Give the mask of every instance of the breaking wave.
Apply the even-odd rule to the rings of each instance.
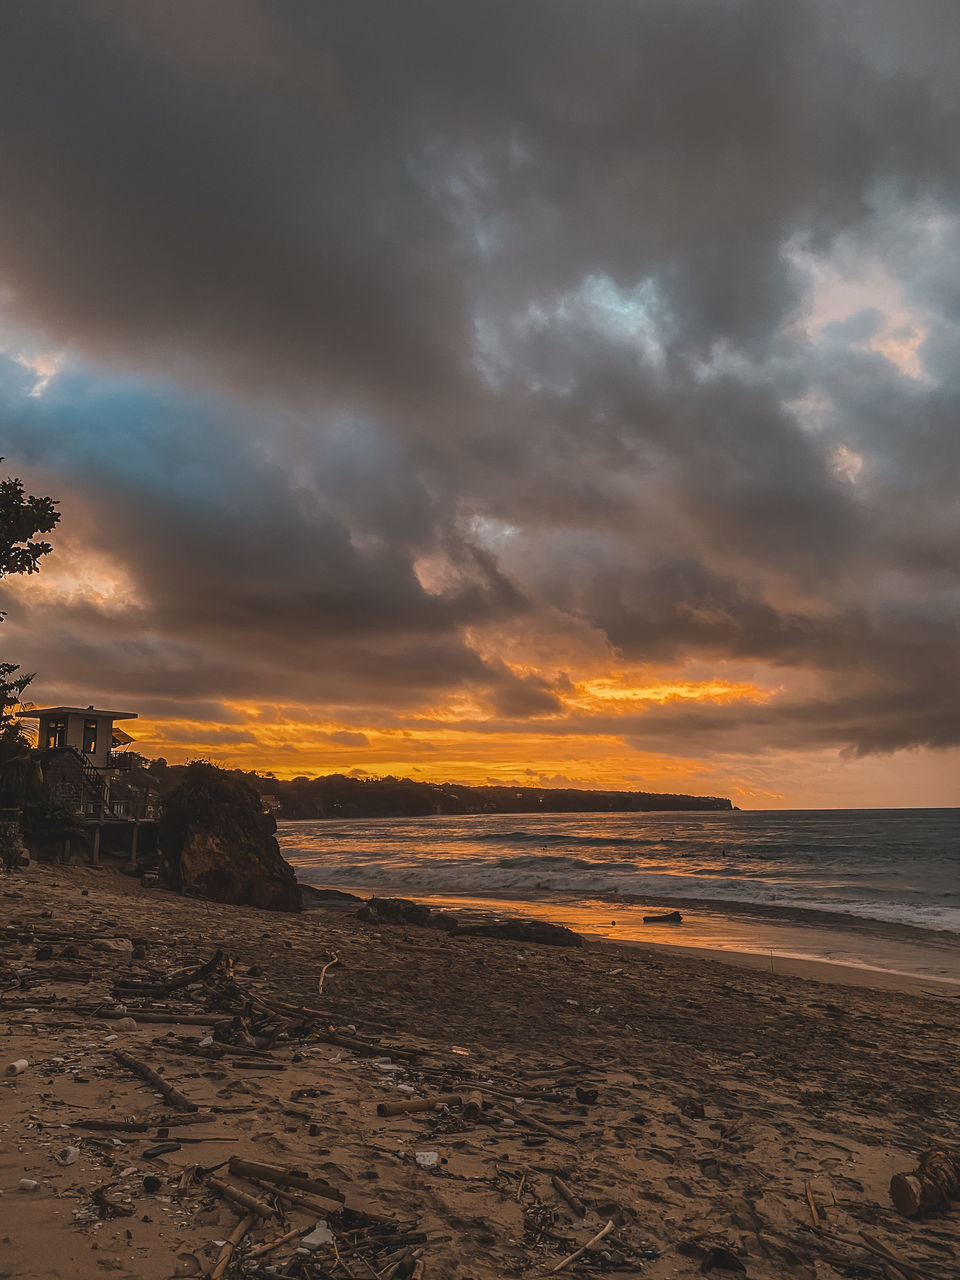
[[[279,839],[284,852],[304,882],[351,888],[389,887],[392,892],[469,897],[663,904],[706,903],[744,910],[823,913],[960,935],[960,810],[840,814],[537,815],[535,822],[519,827],[502,816],[448,819],[280,823]]]

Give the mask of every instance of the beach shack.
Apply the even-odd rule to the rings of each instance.
[[[155,826],[157,815],[157,793],[150,781],[138,776],[140,757],[128,751],[134,739],[116,724],[138,718],[136,713],[99,709],[91,705],[83,708],[62,706],[22,711],[19,718],[38,721],[38,741],[46,790],[51,800],[74,815],[87,832],[93,863],[99,862],[102,836],[108,830],[115,848],[119,828],[130,861],[136,864],[141,825]],[[66,857],[71,852],[67,840]]]

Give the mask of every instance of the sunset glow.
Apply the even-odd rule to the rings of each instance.
[[[271,6],[241,4],[224,44],[221,7],[178,5],[148,20],[114,4],[38,17],[47,6],[20,6],[8,54],[30,143],[14,130],[0,230],[0,452],[30,492],[55,496],[63,516],[39,575],[3,580],[3,657],[34,674],[34,703],[123,706],[137,713],[138,748],[177,761],[199,756],[287,777],[324,772],[704,792],[759,806],[955,804],[960,691],[956,263],[960,258],[959,169],[941,139],[960,115],[952,60],[927,20],[894,7],[875,23],[862,6],[795,5],[774,20],[762,5],[551,6],[467,6],[460,26],[429,6],[395,6],[368,24],[349,6]]]

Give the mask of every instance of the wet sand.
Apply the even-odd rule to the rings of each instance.
[[[206,1273],[241,1216],[208,1182],[188,1175],[234,1155],[300,1170],[343,1191],[348,1209],[413,1236],[408,1267],[419,1250],[423,1279],[544,1275],[611,1221],[607,1239],[560,1274],[693,1278],[716,1247],[739,1256],[751,1280],[885,1275],[879,1246],[935,1280],[958,1277],[960,1207],[917,1223],[899,1218],[888,1201],[888,1179],[933,1142],[960,1146],[960,1001],[904,990],[820,982],[729,962],[670,946],[620,946],[606,941],[571,950],[361,923],[347,910],[312,910],[294,918],[178,898],[108,870],[35,867],[0,882],[4,1055],[30,1061],[23,1074],[0,1080],[0,1267],[10,1277],[173,1277],[178,1265]],[[314,1031],[293,1042],[281,1036],[259,1065],[243,1066],[238,1045],[214,1062],[186,1051],[208,1032],[226,989],[266,1004],[285,1000],[324,1010],[319,1024],[370,1049],[334,1045]],[[117,981],[160,977],[203,963],[218,946],[234,958],[234,970],[155,999],[129,994],[124,1002],[207,1022],[140,1023],[131,1031],[104,1017]],[[375,1232],[331,1205],[329,1214],[287,1205],[288,1227],[311,1228],[323,1216],[340,1231],[341,1264],[327,1245],[313,1256],[316,1274],[368,1276],[389,1270]],[[151,1064],[201,1109],[202,1123],[189,1125],[111,1054],[118,1047]],[[471,1118],[458,1107],[381,1118],[377,1103],[482,1088],[485,1107]],[[84,1130],[80,1121],[135,1116],[151,1126],[142,1133]],[[99,1186],[128,1214],[106,1218],[90,1194]],[[172,1137],[200,1139],[154,1155],[162,1118]],[[570,1186],[588,1209],[582,1219],[557,1192],[554,1175]],[[272,1216],[248,1233],[253,1245],[281,1233]],[[220,1171],[247,1193],[270,1199],[262,1188]],[[228,1275],[265,1275],[252,1260]],[[416,1152],[437,1152],[435,1167],[417,1165]],[[68,1146],[79,1154],[64,1167],[53,1154]],[[284,1264],[293,1243],[260,1261]],[[38,1190],[17,1190],[23,1178],[38,1181]]]
[[[892,990],[938,989],[946,984],[960,991],[960,937],[949,933],[822,912],[735,907],[711,902],[648,901],[643,903],[578,900],[558,895],[551,899],[477,897],[417,894],[416,898],[437,910],[451,910],[470,919],[528,917],[562,924],[588,937],[629,945],[679,948],[733,963],[782,973]],[[412,893],[382,886],[346,886],[338,882],[335,888],[361,895],[410,897]],[[683,916],[682,926],[644,924],[644,916],[679,908]]]

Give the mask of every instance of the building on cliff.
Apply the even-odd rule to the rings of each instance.
[[[141,758],[128,750],[134,740],[115,723],[138,718],[135,713],[103,710],[90,706],[83,708],[61,706],[20,712],[20,719],[36,719],[39,725],[38,746],[46,793],[51,801],[73,815],[85,830],[93,862],[98,863],[105,835],[113,852],[122,849],[135,865],[142,828],[147,827],[155,841],[158,792],[147,774],[135,767]],[[64,855],[71,854],[68,840]]]

